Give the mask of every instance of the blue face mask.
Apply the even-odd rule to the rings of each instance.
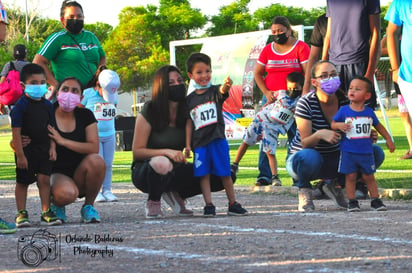
[[[204,89],[208,89],[211,85],[211,81],[209,81],[209,83],[205,86],[201,86],[203,85],[197,84],[194,80],[190,80],[189,86],[195,90]]]
[[[33,85],[27,84],[26,83],[24,92],[30,97],[33,99],[39,99],[45,95],[48,90],[46,84],[37,85]]]

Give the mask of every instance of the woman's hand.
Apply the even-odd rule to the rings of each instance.
[[[49,125],[48,124],[49,136],[49,137],[53,140],[58,144],[62,146],[63,146],[65,138],[62,137],[59,133],[53,126]]]
[[[174,161],[174,162],[181,163],[183,162],[186,163],[186,159],[184,153],[183,155],[182,151],[167,149],[166,150],[165,155],[170,159]]]
[[[327,129],[323,129],[316,132],[322,140],[323,140],[331,144],[334,144],[338,143],[341,139],[341,135],[339,132]]]

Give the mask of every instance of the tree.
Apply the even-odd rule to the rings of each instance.
[[[159,9],[153,5],[133,7],[127,7],[122,10],[119,16],[119,25],[109,35],[103,46],[107,55],[107,62],[110,67],[118,72],[121,78],[123,90],[128,90],[140,87],[147,88],[150,83],[151,77],[157,69],[161,66],[169,63],[169,42],[173,40],[181,40],[189,37],[191,32],[202,27],[206,23],[206,19],[198,10],[190,8],[190,3],[186,0],[161,0]],[[179,55],[181,59],[183,55]]]
[[[206,30],[209,36],[213,36],[231,34],[253,31],[257,30],[259,22],[255,21],[249,11],[248,5],[250,2],[250,0],[237,0],[226,6],[224,6],[219,9],[220,13],[210,19],[212,26]]]

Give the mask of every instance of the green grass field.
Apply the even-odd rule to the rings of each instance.
[[[384,150],[386,158],[383,164],[375,175],[378,182],[378,186],[382,188],[412,188],[412,160],[397,160],[406,152],[408,148],[404,129],[396,109],[388,111],[390,128],[394,137],[396,148],[395,153],[390,153],[384,143],[380,144]],[[14,156],[9,144],[11,137],[11,133],[9,128],[5,127],[0,129],[0,180],[15,180],[14,161]],[[240,169],[238,175],[237,185],[249,186],[254,185],[258,171],[257,169],[258,153],[258,145],[250,147],[240,164]],[[113,182],[131,182],[131,174],[130,167],[132,159],[132,154],[130,150],[125,152],[116,152],[115,155],[113,170]],[[280,179],[282,180],[283,185],[287,186],[291,185],[292,181],[285,169],[286,147],[278,147],[277,155]],[[231,141],[231,158],[233,159],[241,141]],[[381,112],[377,111],[379,118]],[[383,120],[380,121],[384,124]]]

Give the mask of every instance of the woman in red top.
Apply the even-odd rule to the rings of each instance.
[[[266,46],[262,51],[256,64],[254,72],[254,78],[257,85],[264,95],[262,99],[262,105],[274,102],[278,95],[278,90],[287,90],[286,81],[287,75],[293,72],[299,72],[305,75],[310,49],[308,45],[304,42],[299,40],[292,35],[292,28],[287,18],[282,16],[276,16],[272,21],[271,30],[274,37],[274,41]],[[269,167],[266,155],[261,151],[259,157],[259,174],[256,183],[257,187],[272,184],[278,186],[282,185],[276,172],[274,174]],[[296,130],[296,126],[294,123],[288,132],[288,139],[292,139]],[[271,165],[275,164],[275,168],[277,171],[277,162],[275,157]]]

